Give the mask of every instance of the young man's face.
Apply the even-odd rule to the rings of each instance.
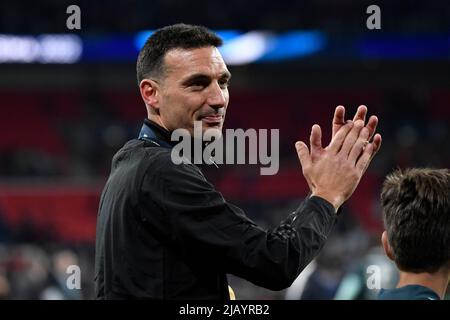
[[[194,121],[202,121],[202,130],[215,129],[221,132],[229,99],[228,85],[230,74],[217,48],[211,47],[191,49],[175,49],[168,52],[164,59],[165,72],[160,88],[158,103],[161,123],[170,131],[180,128],[187,129],[193,135]]]

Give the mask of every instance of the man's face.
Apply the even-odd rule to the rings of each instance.
[[[191,49],[175,49],[168,52],[164,59],[165,72],[160,88],[160,94],[158,102],[162,124],[170,131],[180,128],[186,129],[193,135],[194,129],[194,121],[202,121],[203,132],[208,129],[215,129],[221,132],[229,99],[228,85],[230,74],[217,48],[210,47]]]

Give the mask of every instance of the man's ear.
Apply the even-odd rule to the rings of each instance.
[[[385,253],[387,256],[387,257],[393,261],[394,261],[394,257],[393,254],[392,249],[389,244],[388,240],[388,236],[386,231],[385,230],[382,234],[381,240]]]
[[[149,79],[143,79],[140,83],[139,87],[140,89],[141,96],[145,103],[148,109],[150,109],[156,113],[159,114],[159,99],[160,91],[159,93],[160,88],[157,82],[153,80]]]

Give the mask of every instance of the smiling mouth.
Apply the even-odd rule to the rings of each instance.
[[[223,119],[223,116],[221,115],[211,115],[209,116],[208,116],[200,118],[200,120],[208,124],[213,125],[217,125],[221,123]]]

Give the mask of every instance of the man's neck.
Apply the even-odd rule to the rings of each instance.
[[[148,114],[147,118],[152,121],[158,125],[162,128],[170,132],[164,124],[160,116],[152,115],[153,114]]]
[[[432,290],[439,295],[443,300],[449,281],[450,272],[441,270],[435,273],[422,273],[400,272],[400,279],[397,285],[397,289],[398,288],[409,285],[420,285],[428,288]]]

